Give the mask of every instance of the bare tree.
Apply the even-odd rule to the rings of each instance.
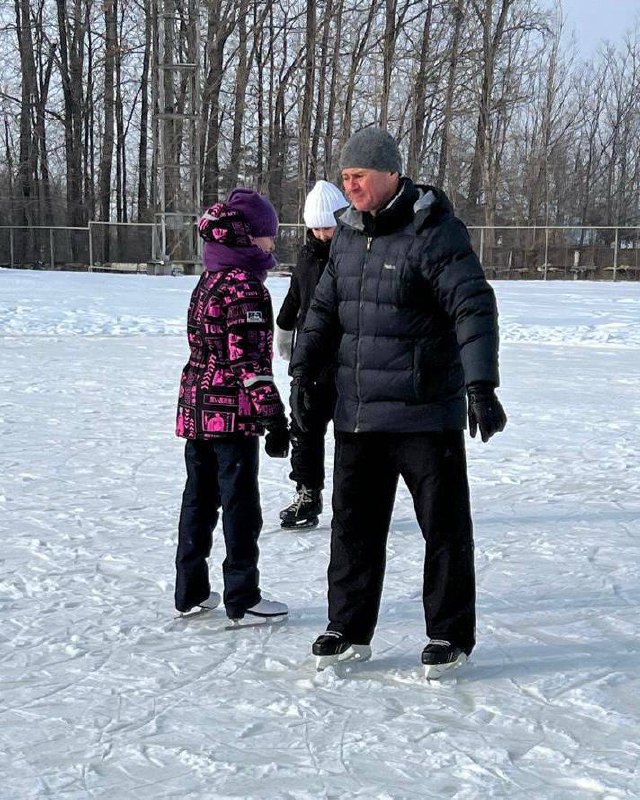
[[[227,41],[235,27],[237,20],[234,0],[206,0],[208,9],[206,46],[207,62],[207,69],[204,88],[203,111],[203,121],[206,126],[206,135],[203,139],[204,154],[203,161],[203,201],[207,205],[217,199],[219,191],[220,167],[219,153],[220,143],[220,90],[225,75],[224,54]]]
[[[150,114],[162,119],[166,211],[188,198],[189,166],[198,161],[205,203],[211,202],[232,183],[244,182],[268,192],[284,219],[297,220],[304,195],[317,176],[337,180],[336,155],[356,126],[385,125],[399,140],[409,175],[445,185],[468,222],[510,220],[523,222],[632,223],[640,217],[640,123],[637,110],[640,76],[640,35],[637,24],[623,43],[599,51],[592,67],[573,65],[556,23],[559,13],[534,0],[322,0],[316,3],[251,0],[202,0],[201,37],[194,36],[189,0],[162,0],[159,19],[155,0],[107,1],[99,5],[92,0],[17,0],[0,11],[0,35],[7,52],[2,84],[5,162],[2,177],[18,222],[58,221],[57,194],[66,193],[66,220],[80,226],[89,218],[146,219],[158,206],[159,157],[148,136]],[[150,94],[157,100],[161,68],[157,58],[161,33],[165,48],[163,108],[151,107]],[[194,90],[186,67],[200,58],[202,81]],[[201,121],[197,137],[187,127],[193,118]],[[186,150],[199,139],[201,151],[194,156]],[[203,43],[199,54],[193,50],[198,37]]]
[[[90,12],[91,0],[74,0],[71,4],[71,16],[65,0],[56,0],[59,44],[58,51],[58,65],[64,100],[64,114],[63,119],[66,161],[67,217],[71,225],[82,225],[87,221],[83,201],[83,171],[82,167],[83,145],[83,118],[84,108],[83,85],[84,41],[87,24]]]
[[[21,71],[21,93],[18,180],[20,195],[20,223],[27,226],[33,226],[37,211],[37,185],[36,181],[37,157],[32,129],[31,110],[35,106],[37,90],[30,9],[29,0],[15,0],[15,12],[16,32],[19,48]]]
[[[459,50],[462,26],[464,19],[464,7],[463,0],[450,0],[451,15],[453,19],[453,26],[449,51],[449,65],[447,82],[446,86],[440,149],[437,173],[437,185],[443,185],[447,171],[450,149],[450,134],[452,125],[454,97],[459,56]]]
[[[114,143],[114,105],[115,101],[114,82],[115,59],[117,44],[117,0],[104,0],[105,38],[104,79],[103,110],[104,128],[100,163],[99,184],[98,195],[99,199],[100,219],[109,221],[111,209],[111,188],[112,166]]]
[[[239,0],[237,66],[235,84],[233,120],[233,127],[229,162],[228,179],[229,186],[234,186],[238,180],[242,151],[242,134],[245,124],[246,93],[254,51],[249,52],[247,26],[248,0]]]
[[[494,0],[470,0],[470,5],[479,23],[482,39],[482,69],[481,86],[478,101],[478,112],[474,152],[469,182],[468,196],[470,204],[479,205],[482,201],[483,188],[487,186],[488,173],[487,166],[487,158],[491,148],[490,134],[491,130],[492,95],[494,87],[496,65],[506,28],[508,13],[516,0],[497,0],[497,10]]]
[[[311,148],[311,124],[316,70],[315,51],[315,46],[317,30],[316,15],[316,6],[314,2],[307,2],[306,7],[306,15],[304,53],[304,73],[303,94],[298,131],[298,206],[301,207],[309,187],[309,156]]]
[[[151,0],[143,0],[144,24],[144,46],[141,73],[140,93],[141,99],[140,122],[140,134],[138,150],[138,220],[145,220],[149,203],[147,166],[148,162],[148,137],[149,115],[149,76],[152,39],[152,25]]]

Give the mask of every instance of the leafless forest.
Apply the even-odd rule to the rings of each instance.
[[[88,220],[145,221],[164,206],[190,212],[187,173],[197,175],[197,199],[206,204],[237,183],[258,187],[272,198],[284,221],[298,222],[302,197],[316,178],[338,179],[337,158],[342,144],[353,130],[374,122],[388,128],[400,140],[409,176],[445,187],[467,222],[488,225],[640,225],[640,18],[631,19],[625,40],[601,48],[592,64],[581,60],[563,32],[562,6],[525,0],[271,0],[0,0],[0,108],[4,157],[0,162],[0,214],[4,225],[86,225]],[[158,142],[163,144],[165,171],[159,161]]]

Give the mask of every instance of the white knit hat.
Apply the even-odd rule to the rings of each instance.
[[[322,228],[333,227],[337,224],[333,213],[349,205],[342,193],[334,184],[320,179],[306,197],[304,209],[304,222],[308,228]]]

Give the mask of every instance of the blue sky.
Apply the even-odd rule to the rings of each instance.
[[[571,28],[575,30],[578,54],[586,58],[594,54],[602,40],[608,40],[614,44],[622,42],[626,31],[633,25],[634,20],[640,13],[640,0],[561,0],[566,22],[567,31],[570,35]]]

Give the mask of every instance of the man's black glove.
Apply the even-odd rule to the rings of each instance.
[[[291,384],[290,405],[292,418],[301,432],[308,432],[312,423],[312,384],[304,377],[299,375],[293,377]]]
[[[290,438],[286,420],[283,416],[274,421],[266,424],[267,432],[265,439],[265,450],[268,456],[274,458],[286,458],[288,454]]]
[[[494,434],[503,430],[507,422],[507,418],[503,408],[495,393],[494,387],[487,383],[478,383],[468,386],[468,414],[470,434],[474,438],[479,427],[482,441],[487,442]]]

